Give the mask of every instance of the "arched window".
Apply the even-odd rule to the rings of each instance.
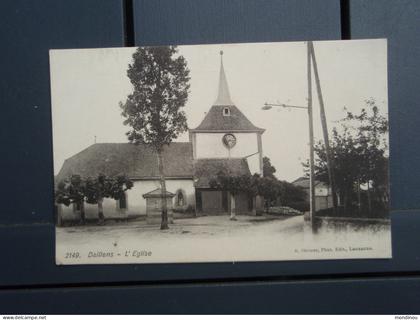
[[[184,195],[182,190],[178,190],[176,194],[176,206],[180,206],[178,207],[184,206],[185,202],[185,200]]]
[[[77,202],[75,203],[73,203],[73,212],[77,212],[81,211],[81,203]]]
[[[224,107],[223,110],[223,116],[230,116],[230,108],[228,107]]]
[[[119,209],[127,209],[127,200],[125,192],[121,197],[118,202],[118,205]]]

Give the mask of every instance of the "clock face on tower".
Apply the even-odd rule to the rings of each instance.
[[[233,148],[236,144],[236,138],[233,134],[229,133],[227,134],[225,134],[222,139],[224,145],[229,149]]]

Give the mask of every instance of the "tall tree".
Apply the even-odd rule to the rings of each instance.
[[[124,124],[132,128],[126,133],[129,141],[136,144],[142,143],[148,145],[154,149],[157,155],[158,166],[162,196],[162,216],[161,229],[168,229],[167,204],[165,200],[166,186],[164,173],[163,152],[164,146],[168,145],[182,133],[187,130],[186,114],[182,109],[187,101],[190,77],[185,58],[179,54],[176,46],[166,46],[162,47],[139,47],[133,55],[133,60],[128,69],[127,74],[133,87],[133,93],[129,94],[125,102],[120,104],[122,111],[122,116],[126,118]]]

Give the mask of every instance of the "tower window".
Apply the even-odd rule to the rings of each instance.
[[[230,108],[226,107],[224,108],[223,109],[223,116],[230,116]]]

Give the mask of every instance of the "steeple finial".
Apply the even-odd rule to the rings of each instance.
[[[234,104],[231,99],[228,86],[223,64],[223,52],[221,49],[220,54],[221,60],[220,64],[219,83],[218,95],[214,105],[221,106],[230,106],[234,105]]]

